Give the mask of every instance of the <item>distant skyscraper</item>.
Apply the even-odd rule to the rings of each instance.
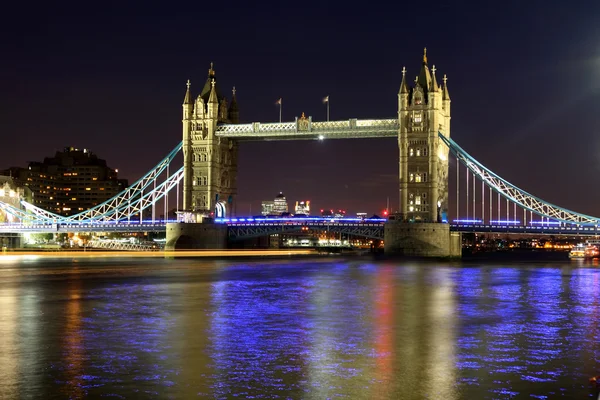
[[[274,205],[273,212],[276,214],[280,215],[288,212],[288,206],[286,198],[281,191],[275,198],[274,201]]]
[[[295,214],[310,215],[310,202],[311,201],[308,200],[304,201],[296,201],[295,210]]]
[[[273,215],[274,213],[273,209],[274,207],[274,202],[272,201],[262,201],[261,206],[261,214],[264,216]]]

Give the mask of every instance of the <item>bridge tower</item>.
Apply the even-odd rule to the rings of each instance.
[[[446,137],[450,137],[450,98],[445,74],[441,88],[437,82],[435,64],[430,71],[425,48],[420,71],[413,84],[407,84],[406,69],[402,69],[402,81],[398,95],[399,106],[398,110],[399,128],[399,168],[401,219],[412,222],[440,222],[447,215],[448,203],[448,159],[449,149],[438,137],[438,131],[442,132]]]
[[[237,191],[237,170],[238,146],[236,142],[229,139],[216,137],[215,132],[219,123],[239,123],[239,111],[234,87],[229,108],[226,98],[221,95],[218,86],[215,71],[211,62],[207,79],[200,94],[194,99],[192,95],[189,80],[183,104],[183,149],[184,159],[183,210],[195,220],[197,215],[208,215],[212,212],[221,217],[235,213],[235,202]]]
[[[450,98],[445,75],[442,86],[438,85],[435,66],[430,71],[425,48],[420,73],[410,85],[407,81],[406,68],[402,69],[402,80],[398,96],[398,120],[400,215],[389,220],[384,229],[385,253],[390,255],[397,254],[420,257],[461,257],[461,235],[450,231],[447,221],[448,197],[448,162],[449,148],[438,138],[438,131],[450,138]]]

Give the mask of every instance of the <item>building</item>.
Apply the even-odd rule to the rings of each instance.
[[[298,215],[304,215],[309,216],[310,214],[310,202],[311,201],[308,200],[304,201],[296,201],[295,210],[295,214]]]
[[[21,204],[21,200],[32,202],[32,197],[31,190],[27,187],[17,185],[11,176],[0,175],[0,201],[16,208],[22,208]],[[0,211],[0,223],[16,222],[18,218],[8,212]]]
[[[222,139],[215,136],[218,123],[239,123],[239,114],[236,97],[235,88],[233,88],[231,102],[229,106],[225,97],[220,94],[215,71],[211,62],[207,79],[200,93],[195,99],[192,95],[190,81],[187,82],[187,89],[183,103],[183,152],[184,158],[183,207],[184,211],[191,215],[212,214],[217,208],[217,203],[221,203],[218,209],[221,216],[227,216],[235,214],[235,198],[237,194],[237,162],[238,146],[236,142],[228,139]]]
[[[275,198],[274,200],[273,213],[277,215],[281,215],[285,213],[288,213],[288,204],[285,196],[281,191]]]
[[[420,71],[412,86],[407,83],[406,70],[402,69],[402,81],[398,95],[399,103],[399,164],[400,198],[401,207],[400,218],[406,221],[440,222],[442,214],[447,213],[448,203],[448,158],[449,150],[438,137],[438,131],[450,138],[450,98],[445,74],[442,86],[437,83],[435,65],[430,71],[425,50]]]
[[[15,180],[15,184],[28,187],[32,194],[32,204],[45,210],[65,216],[73,215],[93,207],[111,198],[128,187],[127,180],[118,179],[118,170],[112,169],[108,167],[105,160],[99,158],[93,153],[85,148],[81,150],[71,147],[67,147],[62,151],[57,151],[54,157],[46,157],[43,162],[30,162],[28,168],[9,168],[9,172]]]
[[[262,201],[261,206],[261,213],[264,217],[265,216],[273,215],[274,202],[272,201]]]

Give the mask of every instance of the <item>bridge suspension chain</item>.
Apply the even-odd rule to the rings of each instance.
[[[582,225],[593,225],[595,226],[600,224],[600,218],[595,217],[575,212],[555,205],[545,201],[521,189],[502,178],[477,161],[456,143],[439,132],[438,134],[440,138],[449,148],[452,154],[475,175],[488,186],[500,195],[524,209],[528,210],[544,218],[569,224]]]

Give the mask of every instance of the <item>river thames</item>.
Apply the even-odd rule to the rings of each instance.
[[[513,399],[596,398],[598,392],[587,380],[600,372],[600,266],[566,259],[560,262],[423,262],[377,261],[367,258],[342,258],[231,260],[140,258],[53,259],[32,257],[0,258],[0,398],[146,398],[391,399]]]

